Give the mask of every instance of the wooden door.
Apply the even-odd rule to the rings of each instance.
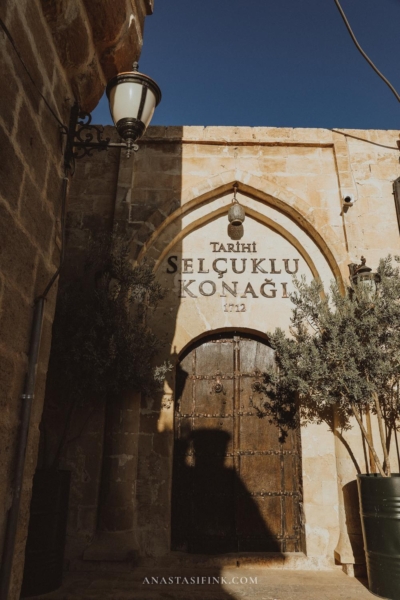
[[[177,373],[175,415],[175,438],[172,501],[172,550],[209,554],[235,552],[297,552],[302,550],[300,514],[301,500],[301,464],[299,431],[290,431],[284,443],[279,442],[279,429],[265,417],[260,419],[257,404],[262,398],[257,391],[262,372],[275,361],[273,350],[260,339],[226,335],[211,339],[207,339],[186,353],[180,363]]]

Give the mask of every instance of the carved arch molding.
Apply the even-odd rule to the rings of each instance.
[[[332,227],[303,200],[267,178],[258,177],[248,173],[231,171],[205,180],[201,185],[183,190],[180,205],[176,209],[176,200],[169,200],[154,213],[154,220],[159,221],[160,211],[166,215],[165,220],[151,232],[152,217],[148,218],[147,225],[141,228],[131,243],[138,246],[136,254],[138,263],[145,258],[150,259],[156,270],[171,248],[194,230],[205,225],[228,210],[228,205],[213,210],[213,202],[232,190],[234,183],[238,185],[239,192],[261,204],[259,211],[246,207],[246,214],[275,231],[289,241],[299,252],[305,260],[314,276],[318,278],[318,271],[310,254],[293,234],[263,213],[263,205],[271,207],[287,217],[314,242],[328,264],[341,289],[345,287],[341,270],[347,261],[343,251],[343,244]],[[211,210],[197,219],[195,214],[198,209],[206,204]],[[184,218],[193,215],[193,219],[182,229],[175,226]]]

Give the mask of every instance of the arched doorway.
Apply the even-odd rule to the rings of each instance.
[[[208,554],[239,552],[303,552],[303,535],[301,521],[301,448],[299,431],[289,431],[285,442],[280,441],[280,430],[266,418],[261,418],[257,405],[261,400],[257,385],[266,366],[274,363],[274,352],[265,340],[253,335],[236,332],[223,332],[200,339],[185,351],[177,368],[175,418],[175,436],[172,499],[172,550]]]

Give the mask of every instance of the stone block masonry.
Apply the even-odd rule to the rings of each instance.
[[[108,153],[80,163],[71,192],[72,201],[69,219],[69,253],[78,251],[91,228],[117,225],[131,237],[133,258],[154,265],[157,279],[168,292],[150,321],[155,333],[167,341],[159,361],[167,360],[176,366],[167,379],[163,395],[142,399],[138,421],[130,425],[132,432],[138,430],[135,451],[128,454],[137,457],[137,469],[122,486],[118,475],[111,474],[107,483],[119,492],[125,507],[133,498],[134,514],[129,513],[132,538],[140,560],[171,561],[171,496],[173,473],[174,405],[179,399],[175,378],[182,353],[206,335],[228,333],[263,335],[277,327],[288,329],[291,311],[292,274],[320,277],[326,288],[334,277],[344,289],[349,277],[348,264],[366,256],[369,265],[375,269],[381,256],[399,254],[400,240],[392,189],[393,182],[399,175],[398,131],[373,131],[271,128],[199,127],[150,127],[140,144],[140,151],[128,161]],[[360,568],[363,558],[360,527],[351,493],[356,471],[346,445],[351,447],[360,470],[366,471],[365,459],[357,427],[339,436],[316,424],[301,429],[303,515],[306,556],[297,556],[308,569],[331,567],[336,559],[349,573]],[[90,453],[94,437],[100,441],[104,418],[89,424],[85,436],[70,446],[66,460],[75,473],[66,551],[70,570],[103,569],[106,563],[94,565],[81,560],[98,533],[95,516],[99,501],[98,491],[101,454]],[[234,183],[238,186],[238,198],[245,209],[244,236],[238,243],[227,235],[227,214],[232,200]],[[82,454],[90,465],[91,478],[80,478]],[[343,212],[342,198],[350,193],[357,200],[347,212]],[[108,510],[109,529],[120,527],[114,514]],[[216,411],[206,409],[200,414],[211,419]],[[248,373],[255,368],[250,356]],[[118,447],[127,440],[113,440]],[[128,570],[129,563],[117,567]],[[379,434],[373,422],[374,436]]]
[[[16,47],[0,27],[0,83],[1,87],[0,102],[0,391],[0,557],[2,550],[8,511],[12,502],[15,452],[18,437],[21,406],[20,398],[27,365],[27,353],[35,298],[43,291],[59,264],[61,231],[61,190],[63,174],[63,143],[59,123],[42,100],[40,93],[45,97],[60,122],[67,125],[71,106],[76,98],[84,110],[92,110],[102,95],[107,80],[118,72],[129,69],[133,61],[139,58],[143,37],[144,20],[152,11],[152,0],[125,0],[102,2],[82,0],[5,0],[1,3],[0,16]],[[46,304],[36,391],[29,437],[22,502],[10,598],[18,599],[23,568],[32,480],[36,466],[39,435],[57,289],[56,284],[49,294]],[[17,53],[26,65],[25,70]]]

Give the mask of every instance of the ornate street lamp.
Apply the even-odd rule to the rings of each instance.
[[[151,120],[155,109],[161,100],[161,91],[158,85],[148,76],[138,72],[138,62],[133,63],[133,71],[119,74],[108,83],[106,91],[109,101],[110,111],[119,135],[126,141],[128,151],[134,146],[134,142],[142,136],[147,128]]]
[[[350,278],[351,283],[353,290],[359,289],[361,288],[369,294],[372,295],[376,292],[377,286],[381,280],[380,274],[373,272],[371,268],[366,265],[366,258],[362,256],[360,265],[353,263],[349,264]]]
[[[132,152],[140,149],[135,142],[142,137],[151,121],[155,109],[161,100],[161,91],[156,82],[146,75],[138,71],[138,63],[134,62],[132,71],[118,74],[109,81],[106,89],[111,115],[117,130],[122,139],[122,142],[111,142],[109,137],[103,139],[104,127],[91,124],[91,115],[82,111],[76,102],[71,110],[69,126],[64,132],[67,136],[67,142],[65,156],[65,166],[70,166],[74,159],[92,155],[94,149],[99,151],[114,147],[126,148],[126,155],[128,159]]]

